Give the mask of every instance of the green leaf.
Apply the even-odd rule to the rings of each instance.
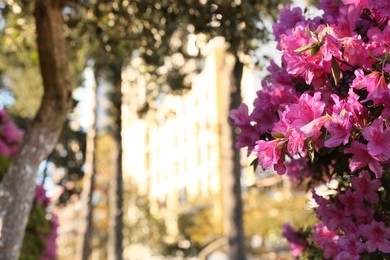
[[[255,172],[258,166],[258,158],[257,158],[251,162],[250,166],[253,166],[253,171]]]
[[[305,29],[305,30],[308,37],[311,38],[312,36],[311,32],[307,26]]]
[[[321,34],[321,39],[323,40],[327,33],[328,35],[329,31],[329,27],[325,27],[327,28],[324,28]]]
[[[307,44],[309,45],[305,45],[296,49],[296,50],[293,52],[298,53],[308,50],[312,48],[314,44]]]
[[[335,58],[333,56],[332,61],[332,67],[331,69],[333,78],[336,86],[338,85],[340,78],[340,68]]]
[[[318,53],[320,49],[320,45],[317,44],[313,44],[313,47],[311,48],[310,55],[313,56],[317,54]]]
[[[284,138],[285,136],[281,133],[274,133],[273,132],[272,137],[277,138]]]

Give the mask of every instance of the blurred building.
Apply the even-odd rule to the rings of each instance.
[[[216,39],[208,47],[205,65],[203,71],[194,78],[191,90],[183,95],[166,95],[158,105],[158,109],[139,114],[146,102],[145,83],[137,77],[136,71],[131,67],[123,71],[123,103],[122,107],[123,147],[123,163],[124,183],[131,183],[135,184],[140,194],[148,195],[151,212],[163,218],[167,224],[167,233],[165,238],[169,241],[174,242],[178,234],[177,219],[179,212],[191,210],[188,206],[188,202],[196,200],[203,200],[214,208],[215,218],[222,220],[221,182],[224,172],[224,163],[221,152],[231,140],[229,135],[222,136],[222,128],[229,127],[227,121],[228,116],[229,94],[228,76],[233,64],[233,60],[225,51],[226,46],[223,39]],[[255,88],[260,82],[255,80],[253,72],[249,69],[244,69],[242,91],[245,100],[251,105],[255,95]],[[135,217],[130,208],[127,217]],[[247,185],[254,181],[245,179]]]

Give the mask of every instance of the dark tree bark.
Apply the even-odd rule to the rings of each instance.
[[[36,186],[35,182],[40,162],[50,154],[56,144],[65,121],[68,112],[71,106],[71,89],[69,78],[67,56],[65,40],[63,36],[63,27],[62,10],[65,0],[36,0],[34,16],[36,20],[38,50],[40,59],[40,65],[44,88],[44,94],[39,111],[26,132],[20,152],[14,157],[9,169],[0,186],[0,259],[14,260],[18,259],[25,229],[31,208]]]
[[[109,242],[109,250],[108,260],[119,260],[123,259],[122,255],[123,251],[123,186],[122,163],[122,114],[121,110],[122,102],[122,93],[121,88],[122,84],[121,69],[121,61],[118,66],[114,66],[116,71],[113,71],[112,79],[114,87],[113,104],[115,108],[116,114],[115,118],[116,126],[114,133],[117,145],[117,151],[116,170],[110,181],[110,202],[109,200],[110,208],[110,219]]]
[[[241,178],[240,150],[234,147],[236,139],[235,128],[231,123],[230,127],[231,143],[231,156],[232,166],[231,171],[226,173],[224,177],[226,186],[225,201],[225,211],[227,215],[227,230],[229,254],[230,259],[235,260],[246,260],[245,245],[245,240],[243,224],[243,212],[242,208],[241,185],[240,176]],[[234,66],[230,76],[230,99],[229,110],[237,108],[242,101],[241,92],[241,82],[244,65],[236,55]]]

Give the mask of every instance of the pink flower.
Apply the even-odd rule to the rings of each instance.
[[[364,195],[359,192],[348,190],[344,193],[339,195],[338,196],[340,202],[343,206],[343,214],[348,217],[351,216],[358,216],[358,217],[362,216],[362,217],[366,216],[367,212],[363,202]]]
[[[364,75],[364,73],[362,69],[357,69],[355,72],[355,74],[356,78],[354,79],[352,83],[352,87],[356,89],[367,89],[368,92],[370,92],[374,89],[375,89],[378,83],[380,74],[378,74],[380,73],[375,71],[367,75]]]
[[[287,239],[288,243],[289,241],[291,253],[294,258],[298,257],[300,253],[301,253],[306,249],[308,245],[307,242],[301,234],[293,229],[290,224],[284,224],[282,230],[283,228],[283,232],[282,236]]]
[[[323,249],[324,249],[324,257],[328,259],[333,257],[338,254],[339,250],[337,243],[339,239],[339,236],[334,232],[330,230],[325,226],[322,224],[315,224],[315,230],[313,233],[312,237],[313,241],[317,244]]]
[[[386,64],[383,69],[383,70],[389,74],[390,74],[390,63]]]
[[[259,134],[253,126],[249,125],[245,126],[240,127],[240,132],[236,138],[235,148],[242,148],[246,147],[248,148],[247,152],[247,156],[249,156],[252,152],[256,144],[256,141],[260,140],[259,139]]]
[[[370,40],[367,48],[373,55],[377,57],[381,57],[383,53],[389,52],[390,50],[390,30],[389,26],[387,26],[382,30],[376,27],[372,27],[368,30],[367,35]],[[386,7],[390,9],[390,6]]]
[[[289,8],[282,8],[280,11],[279,18],[278,22],[274,23],[272,27],[276,41],[280,40],[280,35],[284,34],[287,31],[295,27],[298,23],[302,22],[306,19],[302,16],[302,9],[297,7],[290,10]]]
[[[348,92],[347,102],[345,107],[354,117],[354,121],[357,122],[358,122],[367,117],[363,106],[359,101],[360,96],[355,93],[354,94],[353,88],[350,88],[350,89]]]
[[[355,6],[356,8],[363,9],[368,6],[368,5],[370,1],[371,0],[342,0],[342,2],[346,5],[350,4]]]
[[[17,128],[17,127],[13,121],[10,121],[0,126],[0,135],[9,143],[18,142],[23,136],[23,131]]]
[[[327,19],[334,29],[337,35],[341,38],[345,37],[349,37],[355,34],[356,25],[358,22],[360,18],[361,14],[361,10],[359,10],[351,6],[340,6],[339,11],[339,15],[336,17],[332,17],[326,16],[326,20]]]
[[[287,169],[286,174],[292,181],[298,182],[298,181],[308,177],[312,174],[308,166],[308,160],[305,158],[300,158],[298,159],[293,159],[289,162],[285,164]]]
[[[336,115],[332,117],[332,119],[327,122],[326,121],[325,127],[330,134],[330,138],[324,142],[325,147],[330,147],[330,148],[339,146],[341,144],[347,144],[353,127],[352,120],[349,114],[344,114],[346,115]]]
[[[351,183],[356,192],[358,192],[362,195],[365,200],[371,203],[377,203],[379,199],[377,191],[381,186],[381,181],[378,179],[371,180],[370,173],[367,171],[361,171],[358,177],[356,176],[352,176],[351,179]]]
[[[282,150],[286,140],[280,139],[274,139],[276,140],[268,141],[260,140],[256,142],[255,151],[259,160],[259,165],[264,168],[268,169],[280,163],[281,162]]]
[[[311,55],[309,50],[304,51],[296,53],[296,50],[301,47],[313,43],[313,40],[308,37],[306,30],[304,26],[297,26],[290,32],[286,35],[282,35],[279,43],[279,47],[283,52],[282,60],[285,65],[286,63],[286,71],[294,77],[299,78],[305,79],[306,83],[310,84],[315,81],[316,82],[320,79],[322,79],[325,74],[323,63],[323,58],[320,52],[313,56]]]
[[[321,130],[324,125],[326,124],[329,119],[329,116],[325,115],[326,116],[322,116],[315,119],[309,123],[300,128],[300,129],[305,136],[306,137],[317,137],[322,134]]]
[[[250,119],[248,113],[248,108],[246,104],[243,103],[239,105],[240,106],[236,109],[234,109],[229,112],[229,117],[234,121],[235,125],[240,126],[242,126],[249,125],[251,120]]]
[[[47,208],[50,203],[50,199],[47,197],[46,193],[46,189],[42,186],[44,185],[36,185],[35,200],[36,204],[38,205],[42,205]]]
[[[390,118],[390,93],[389,91],[382,93],[380,100],[377,100],[378,103],[382,104],[384,108],[381,114],[381,116],[385,119],[386,119]]]
[[[335,57],[341,59],[342,54],[340,50],[342,46],[341,42],[336,38],[331,35],[332,34],[327,33],[324,37],[323,39],[324,43],[321,47],[322,56],[324,61],[331,61],[333,57]],[[325,27],[324,30],[328,30],[332,28],[329,27]]]
[[[275,83],[282,87],[286,90],[289,89],[289,90],[294,92],[294,95],[296,95],[295,91],[295,87],[292,81],[292,79],[291,75],[289,75],[285,69],[279,66],[275,63],[276,62],[272,60],[271,59],[270,64],[267,68],[267,70],[270,74],[269,76],[265,78],[262,82],[263,87],[264,89],[264,86],[270,86]],[[286,96],[284,94],[283,98],[287,98],[289,99],[292,97]],[[272,88],[268,90],[272,92]],[[270,85],[267,85],[267,83],[270,83]]]
[[[286,68],[289,73],[295,77],[299,77],[305,80],[306,84],[311,84],[315,80],[322,77],[324,73],[324,70],[322,64],[322,60],[318,56],[314,56],[306,55],[308,56],[288,55],[284,55],[283,58],[285,59],[287,66]]]
[[[271,130],[276,119],[276,111],[278,107],[273,105],[271,102],[273,98],[266,90],[259,90],[257,93],[257,97],[254,102],[254,109],[250,116],[251,121],[257,122],[255,126],[260,135],[265,133]]]
[[[372,124],[372,125],[367,127],[362,130],[364,136],[368,142],[367,147],[368,152],[371,156],[380,160],[386,159],[390,158],[390,129],[383,130],[383,120],[377,118]]]
[[[325,14],[326,14],[331,17],[337,17],[339,14],[340,4],[337,2],[333,0],[321,0],[319,4],[319,9],[320,9],[324,10]]]
[[[369,90],[369,93],[365,101],[368,100],[373,100],[375,104],[381,103],[381,98],[382,100],[383,95],[389,91],[389,87],[384,76],[382,75],[381,75],[377,83],[373,88]]]
[[[369,153],[367,149],[367,145],[360,143],[354,140],[351,144],[350,148],[345,148],[344,152],[346,153],[350,153],[354,154],[350,161],[349,166],[352,172],[354,172],[359,169],[363,167],[368,165],[370,169],[371,170],[375,173],[377,178],[380,178],[382,175],[382,169],[380,163],[374,158]]]
[[[345,227],[345,217],[342,209],[337,208],[335,205],[329,205],[328,207],[322,208],[321,207],[317,209],[317,215],[324,223],[327,227],[334,231],[341,227]]]
[[[387,239],[390,239],[390,232],[389,228],[385,227],[385,224],[382,222],[372,221],[371,224],[363,225],[360,226],[359,229],[363,237],[367,239],[366,244],[369,253],[370,252],[374,252],[378,249],[380,251],[384,253],[390,253],[390,241]]]
[[[359,65],[358,66],[366,69],[371,68],[373,62],[373,58],[369,56],[369,54],[362,39],[360,35],[355,35],[351,37],[346,37],[341,40],[344,48],[344,51],[343,56],[346,62],[353,66]]]
[[[10,156],[12,153],[7,143],[5,143],[0,137],[0,155],[3,156]]]
[[[21,143],[24,132],[16,126],[16,125],[8,116],[5,110],[0,110],[0,155],[5,156],[12,156],[18,151],[20,143]]]
[[[231,116],[242,131],[237,138],[237,146],[246,146],[257,154],[260,166],[264,168],[273,168],[280,173],[287,171],[287,176],[294,180],[300,180],[313,190],[313,197],[318,205],[315,210],[318,221],[312,234],[295,231],[290,225],[283,226],[283,234],[289,242],[294,258],[305,250],[314,255],[320,253],[322,257],[332,259],[358,259],[368,255],[373,257],[382,256],[378,251],[390,255],[390,228],[386,226],[389,222],[384,205],[390,201],[385,190],[378,191],[382,185],[382,171],[390,169],[390,62],[387,56],[390,51],[390,0],[320,0],[320,6],[324,11],[324,16],[311,19],[303,17],[301,9],[283,9],[278,21],[273,27],[278,49],[283,53],[280,68],[274,61],[268,68],[270,76],[262,81],[262,88],[257,94],[253,111],[248,117],[248,108],[244,105],[231,112]],[[315,186],[334,179],[339,180],[336,188],[329,184],[329,193],[323,197],[315,193]],[[303,182],[305,177],[310,177],[310,182]],[[292,160],[285,163],[285,156]],[[316,158],[312,158],[314,148]]]
[[[51,227],[50,234],[46,237],[45,242],[45,247],[40,257],[40,260],[50,260],[57,259],[57,248],[56,241],[58,236],[58,232],[57,232],[59,225],[58,221],[58,217],[55,215],[51,214]]]
[[[356,259],[356,260],[360,259],[360,253],[361,253],[365,250],[365,246],[364,245],[355,234],[350,234],[339,238],[338,243],[341,252],[335,257],[335,260],[337,260]]]
[[[318,118],[322,117],[325,105],[321,100],[321,92],[317,92],[312,96],[306,93],[301,96],[297,104],[290,104],[285,106],[285,110],[283,112],[279,112],[280,121],[275,124],[273,132],[283,133],[288,139],[288,151],[291,156],[298,154],[303,156],[307,153],[305,147],[304,149],[305,133],[312,138],[315,134],[318,138],[319,131],[325,118],[315,120]]]

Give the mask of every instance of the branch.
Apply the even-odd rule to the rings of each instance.
[[[26,133],[20,152],[15,156],[6,176],[0,186],[0,259],[18,260],[26,226],[28,220],[36,188],[35,181],[40,163],[52,150],[56,144],[71,105],[71,90],[67,65],[65,41],[63,34],[63,22],[61,13],[64,0],[37,0],[35,6],[35,13],[37,33],[38,50],[40,59],[40,65],[44,86],[44,96],[39,110]]]

